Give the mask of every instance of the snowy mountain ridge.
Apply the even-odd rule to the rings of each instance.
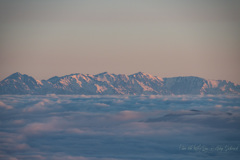
[[[177,95],[192,94],[196,95],[201,94],[211,94],[215,95],[222,94],[235,94],[240,95],[240,85],[235,84],[229,81],[223,80],[207,80],[202,78],[190,76],[188,77],[182,77],[162,78],[145,73],[139,72],[131,75],[119,74],[110,74],[106,72],[94,75],[86,74],[81,74],[79,73],[67,75],[60,77],[56,76],[46,80],[39,81],[30,76],[16,72],[0,82],[0,94],[59,94],[74,94],[97,95],[142,95],[140,94],[149,95],[153,94],[168,95]]]

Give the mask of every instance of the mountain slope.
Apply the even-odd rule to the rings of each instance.
[[[215,95],[220,94],[240,94],[240,85],[235,84],[231,82],[223,80],[207,80],[202,78],[196,77],[184,77],[162,78],[148,74],[140,72],[130,75],[120,74],[118,75],[105,72],[96,75],[82,74],[72,74],[60,77],[55,76],[47,80],[41,80],[43,81],[36,80],[32,77],[27,75],[23,75],[18,72],[11,75],[0,82],[0,94],[75,94],[98,95],[138,95],[143,94],[147,95],[154,94],[168,95],[172,94],[177,95],[188,94],[192,94],[196,95],[201,94],[211,94]]]
[[[0,82],[0,94],[32,94],[34,93],[41,88],[42,84],[41,82],[36,80],[32,77],[24,74],[25,75],[23,75],[18,72],[15,73],[6,78]]]

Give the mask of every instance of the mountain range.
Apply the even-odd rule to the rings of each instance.
[[[240,85],[224,80],[208,80],[198,77],[191,76],[183,77],[162,78],[145,73],[139,72],[131,75],[119,74],[110,74],[106,72],[94,75],[86,74],[73,74],[67,75],[60,77],[56,76],[51,78],[47,80],[43,80],[39,81],[30,76],[16,72],[0,82],[0,94],[18,94],[16,95],[31,94],[41,95],[48,94],[69,94],[92,95],[161,95],[199,95],[210,94],[214,95],[225,94],[234,94],[240,95]]]

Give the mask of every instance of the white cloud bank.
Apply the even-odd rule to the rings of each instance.
[[[179,149],[179,145],[185,146],[199,144],[212,148],[219,146],[225,146],[236,147],[240,146],[240,97],[234,96],[135,96],[63,96],[57,95],[38,96],[28,95],[26,96],[0,96],[0,159],[12,160],[27,160],[31,159],[42,160],[54,159],[75,160],[130,160],[187,159],[236,159],[240,154],[240,150],[230,150],[222,152],[216,150],[208,152],[189,150],[184,151]]]

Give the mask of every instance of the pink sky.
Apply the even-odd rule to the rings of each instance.
[[[1,22],[0,31],[1,36],[0,41],[0,80],[17,71],[26,74],[28,74],[38,79],[47,79],[56,75],[60,76],[73,73],[83,73],[96,74],[102,72],[131,74],[140,71],[162,77],[185,76],[197,76],[209,79],[221,79],[230,80],[240,84],[240,51],[239,45],[240,33],[240,3],[233,0],[225,1],[214,0],[210,2],[207,0],[198,1],[178,0],[166,0],[158,1],[154,0],[142,1],[136,0],[128,1],[104,0],[100,1],[94,0],[87,1],[83,0],[77,1],[73,0],[63,1],[52,0],[48,1],[32,1],[28,0],[20,1],[8,1],[4,0],[0,2],[0,8],[1,12],[0,17]]]

